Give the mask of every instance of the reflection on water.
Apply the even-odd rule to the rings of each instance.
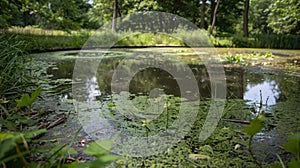
[[[296,94],[292,92],[293,88],[289,88],[289,82],[285,81],[284,76],[277,76],[259,73],[252,73],[239,68],[225,68],[225,72],[227,85],[227,98],[249,100],[249,104],[259,103],[260,99],[260,89],[262,93],[262,99],[265,104],[268,98],[267,105],[274,105],[279,101],[286,101],[290,95]],[[130,82],[129,88],[130,94],[149,95],[152,89],[158,88],[162,89],[165,93],[177,96],[181,96],[179,87],[177,82],[172,75],[165,71],[157,68],[149,68],[140,71],[134,75]],[[86,101],[92,101],[111,94],[111,82],[114,71],[123,58],[121,57],[108,57],[101,60],[96,76],[94,75],[84,77],[87,93]],[[210,98],[211,96],[211,85],[207,71],[204,65],[198,62],[188,64],[194,74],[197,81],[201,99]],[[68,78],[68,79],[72,78],[73,69],[75,63],[75,59],[69,59],[65,60],[61,59],[59,60],[55,60],[56,68],[51,67],[47,69],[47,73],[52,75],[53,80]],[[61,97],[64,98],[72,99],[70,88],[66,93],[62,93]],[[82,69],[89,74],[89,66],[87,62],[86,69]],[[174,71],[180,72],[181,70],[174,66]]]
[[[280,96],[280,91],[278,85],[275,80],[271,80],[265,79],[267,80],[262,81],[262,83],[252,84],[247,84],[246,86],[246,90],[243,97],[244,100],[249,100],[254,103],[260,103],[260,91],[262,95],[262,102],[267,104],[268,105],[275,105],[277,102]]]
[[[98,85],[96,76],[92,76],[91,78],[87,79],[86,85],[87,91],[87,100],[88,102],[93,101],[97,100],[96,99],[96,97],[101,96],[101,91],[100,93],[99,87]]]

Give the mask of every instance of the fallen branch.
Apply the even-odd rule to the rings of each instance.
[[[52,123],[48,126],[47,125],[47,129],[53,128],[54,127],[64,122],[66,118],[64,115],[63,117],[59,118]]]
[[[230,119],[221,119],[224,121],[236,123],[246,124],[250,124],[250,121],[244,120]]]

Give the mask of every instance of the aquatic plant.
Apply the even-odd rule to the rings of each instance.
[[[226,59],[227,63],[234,64],[243,64],[244,61],[241,55],[242,54],[228,54],[226,57]]]
[[[236,53],[230,53],[230,52],[226,54],[221,54],[219,55],[220,57],[225,59],[226,63],[233,64],[245,65],[249,64],[251,59],[254,58],[260,58],[265,59],[272,58],[276,57],[270,52],[267,52],[263,53],[259,52],[243,53],[240,54]],[[259,64],[265,64],[265,62],[259,62]]]
[[[248,143],[248,150],[252,158],[259,167],[262,167],[262,165],[255,156],[252,151],[252,144],[254,136],[268,126],[265,125],[267,124],[266,122],[268,118],[268,117],[272,116],[272,115],[263,111],[263,108],[262,93],[260,89],[260,96],[259,107],[253,109],[255,113],[257,116],[252,120],[248,126],[244,128],[244,132],[248,134],[250,137]],[[267,98],[265,104],[267,107],[267,103],[269,98]]]

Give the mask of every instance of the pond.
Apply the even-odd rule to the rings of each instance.
[[[207,164],[232,166],[232,164],[242,166],[249,155],[245,154],[247,137],[241,132],[245,125],[228,121],[249,121],[256,116],[260,102],[264,102],[262,112],[271,114],[269,121],[271,126],[265,129],[254,138],[253,150],[261,162],[272,162],[276,160],[276,153],[283,153],[279,146],[286,141],[287,136],[291,133],[299,132],[300,90],[299,64],[300,54],[296,55],[290,51],[270,50],[276,55],[272,60],[260,59],[249,59],[250,66],[240,66],[227,64],[224,59],[218,59],[218,64],[224,66],[226,97],[225,107],[220,120],[215,130],[205,142],[199,142],[199,134],[204,124],[210,108],[214,91],[213,83],[210,79],[210,75],[205,64],[199,55],[187,48],[141,48],[137,49],[112,49],[108,51],[69,51],[34,54],[33,71],[39,78],[39,83],[44,89],[43,95],[44,101],[37,103],[36,108],[50,109],[57,114],[67,113],[72,114],[64,126],[59,126],[48,133],[48,138],[55,137],[57,142],[67,142],[75,133],[79,127],[83,125],[83,130],[79,134],[79,140],[112,139],[116,142],[114,153],[136,156],[144,155],[147,159],[124,159],[115,163],[119,165],[134,165],[159,163],[165,165],[188,165]],[[159,134],[160,137],[166,134],[176,137],[174,141],[163,141],[171,144],[162,147],[152,138]],[[191,159],[189,155],[199,153],[211,156],[211,162]],[[162,58],[165,70],[148,64],[150,60],[158,60]],[[177,120],[185,116],[189,116],[187,126],[176,125]],[[240,49],[232,50],[229,52],[267,52],[262,50]],[[124,64],[123,60],[132,55],[143,55],[137,59],[127,60],[127,66],[119,67]],[[80,74],[73,74],[76,66],[80,68]],[[214,153],[210,153],[202,146],[209,146]],[[241,151],[234,149],[237,144],[241,145]],[[226,49],[219,49],[218,53],[227,53]],[[188,73],[189,68],[192,75],[180,74],[183,72]],[[241,159],[236,161],[229,161],[233,157]],[[184,131],[175,132],[176,126]],[[137,145],[143,145],[138,147],[145,150],[136,150]],[[158,150],[157,157],[152,156],[156,151]],[[166,56],[172,60],[165,61]],[[154,151],[146,150],[152,147]],[[140,141],[145,143],[138,143],[134,141]],[[205,53],[199,54],[205,57]],[[179,58],[179,62],[173,61]],[[188,85],[182,88],[182,84]],[[130,77],[123,74],[130,74]],[[194,84],[191,78],[195,79]],[[172,159],[175,155],[177,159]]]

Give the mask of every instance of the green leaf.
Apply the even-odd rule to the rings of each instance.
[[[270,166],[270,168],[283,168],[281,164],[278,162],[274,162],[276,163],[272,163]]]
[[[14,137],[14,134],[12,133],[0,133],[0,141],[2,141],[6,139],[8,139]]]
[[[63,167],[64,168],[74,168],[80,163],[78,161],[74,161],[74,162],[68,164],[64,164]]]
[[[248,135],[253,136],[257,133],[261,131],[264,127],[263,123],[266,119],[267,118],[263,115],[262,114],[258,115],[255,119],[250,122],[250,125],[245,128],[244,129],[244,133],[245,131]]]
[[[33,93],[32,91],[31,98],[31,103],[35,102],[38,97],[40,94],[42,90],[41,86],[40,88],[39,86]]]
[[[288,138],[288,142],[287,142],[283,144],[283,148],[292,153],[299,159],[300,155],[300,133],[298,133],[296,134],[290,135]]]
[[[90,161],[85,163],[80,163],[75,167],[78,168],[102,168],[108,163],[106,163],[101,160],[97,159],[97,160]]]
[[[87,154],[92,155],[99,158],[100,157],[105,155],[110,152],[112,146],[112,142],[107,140],[105,141],[97,141],[93,142],[87,146],[87,147],[83,152]]]
[[[104,162],[107,163],[115,160],[119,158],[118,156],[114,155],[104,155],[106,156],[102,156],[100,159]]]
[[[35,130],[30,132],[26,132],[24,135],[24,137],[28,139],[31,138],[32,138],[38,135],[45,133],[47,130],[45,129],[38,129],[40,130]]]
[[[119,157],[112,155],[105,155],[107,156],[102,156],[102,157],[92,161],[80,164],[77,165],[76,168],[88,168],[86,167],[93,168],[103,168],[104,166],[112,161],[117,159]]]
[[[55,153],[60,156],[66,156],[72,154],[76,154],[78,153],[74,148],[66,146],[62,147],[63,146],[57,146],[53,149],[52,149],[50,153]]]
[[[7,157],[9,157],[12,153],[10,152],[13,152],[15,150],[17,138],[18,140],[20,137],[21,136],[17,136],[13,135],[13,137],[9,132],[8,137],[11,137],[0,141],[0,162]]]
[[[33,93],[32,91],[31,97],[27,94],[23,94],[21,98],[22,99],[16,100],[18,108],[29,106],[30,106],[34,103],[41,92],[42,91],[41,87],[38,87]]]
[[[59,152],[63,155],[64,154],[70,155],[68,154],[74,154],[75,155],[79,153],[73,148],[71,147],[65,147]]]
[[[30,102],[30,98],[28,94],[23,94],[20,100],[16,100],[18,108],[22,107],[29,106],[31,101]]]
[[[299,168],[300,162],[299,158],[297,161],[295,158],[292,158],[290,162],[288,164],[288,168]]]

